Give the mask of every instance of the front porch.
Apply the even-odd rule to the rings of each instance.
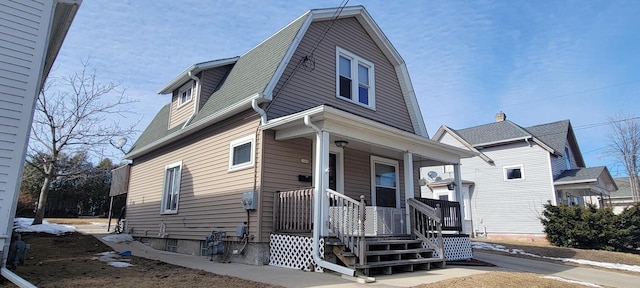
[[[373,269],[380,270],[384,273],[391,273],[396,266],[405,271],[421,267],[429,269],[432,262],[444,265],[442,226],[444,218],[436,207],[431,207],[415,199],[420,192],[419,169],[426,166],[453,165],[455,180],[460,188],[460,158],[475,156],[472,152],[435,142],[425,137],[405,131],[328,106],[321,106],[281,118],[270,120],[260,128],[265,131],[265,148],[266,158],[265,163],[276,162],[280,165],[268,168],[269,177],[275,180],[266,181],[281,191],[274,194],[274,213],[272,233],[293,234],[312,238],[312,260],[322,267],[352,276],[357,271],[367,274]],[[311,188],[300,189],[300,182],[311,183]],[[321,247],[317,244],[322,241],[326,244]],[[298,180],[298,185],[292,182],[293,178]],[[324,260],[328,256],[337,258]]]
[[[469,236],[461,233],[462,225],[459,203],[434,199],[414,198],[405,201],[409,211],[409,218],[405,218],[404,209],[374,206],[367,206],[362,195],[358,201],[328,188],[325,193],[329,198],[329,235],[319,239],[319,249],[324,260],[353,269],[364,275],[389,274],[419,270],[429,270],[433,267],[444,268],[446,261],[466,260],[472,257]],[[271,237],[271,254],[270,265],[321,272],[322,268],[316,265],[311,255],[314,242],[312,238],[313,218],[313,201],[316,190],[312,187],[277,192],[274,213],[274,231]]]

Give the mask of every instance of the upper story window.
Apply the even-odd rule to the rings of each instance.
[[[337,48],[336,55],[336,94],[338,98],[344,99],[366,107],[371,109],[375,109],[375,89],[374,64],[341,48]]]
[[[565,147],[564,156],[566,157],[564,157],[566,164],[567,171],[571,169],[571,156],[568,147]]]
[[[163,193],[161,211],[162,214],[173,214],[177,213],[178,207],[179,197],[182,166],[182,161],[165,166],[164,186]]]
[[[524,179],[524,172],[523,167],[522,165],[518,165],[516,166],[507,166],[503,167],[504,173],[504,179],[505,181],[516,180]]]
[[[244,137],[230,142],[229,159],[229,171],[232,171],[252,167],[254,162],[255,136],[251,134],[251,136]]]
[[[182,87],[180,89],[178,93],[178,102],[179,106],[181,106],[188,102],[192,100],[193,95],[192,94],[193,86],[190,82],[188,83]]]

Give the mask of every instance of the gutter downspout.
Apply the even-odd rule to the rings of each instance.
[[[17,275],[7,268],[2,266],[1,271],[1,275],[8,280],[17,286],[23,288],[35,288],[38,286],[36,286]]]
[[[258,98],[256,98],[252,100],[251,105],[254,110],[261,115],[261,125],[266,125],[267,123],[267,116],[265,111],[261,108],[259,106],[257,102]]]
[[[318,183],[322,183],[322,178],[323,172],[322,165],[320,160],[325,152],[328,152],[322,150],[322,140],[324,132],[316,126],[312,124],[309,115],[305,115],[303,120],[305,125],[313,130],[316,135],[316,155],[314,163],[316,176],[314,175],[316,184],[313,204],[314,206],[314,213],[313,217],[314,221],[312,239],[312,256],[314,261],[318,266],[344,274],[350,276],[355,276],[355,270],[326,261],[320,257],[319,253],[320,233],[322,217],[321,216],[321,206],[323,194],[324,192]]]
[[[200,92],[200,79],[193,75],[192,71],[188,71],[188,75],[191,79],[195,80],[195,87],[193,92],[195,95],[193,112],[192,113],[184,124],[182,128],[183,129],[188,125],[189,125],[199,110]]]

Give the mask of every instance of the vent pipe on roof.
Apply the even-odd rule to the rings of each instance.
[[[506,120],[507,119],[506,114],[501,111],[499,112],[495,115],[496,122],[502,122]]]

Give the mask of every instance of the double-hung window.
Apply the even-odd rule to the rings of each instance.
[[[255,135],[251,135],[230,142],[230,146],[229,155],[229,171],[232,171],[252,167],[254,163]]]
[[[179,106],[181,106],[187,103],[192,100],[192,94],[193,86],[191,83],[187,83],[187,84],[180,88],[178,94],[178,102]]]
[[[173,214],[177,213],[179,200],[180,185],[182,168],[182,161],[165,166],[164,185],[162,201],[161,213],[166,214]]]
[[[341,48],[337,48],[336,55],[336,93],[338,98],[350,101],[359,105],[367,107],[371,109],[375,109],[375,87],[374,64],[360,57]]]

